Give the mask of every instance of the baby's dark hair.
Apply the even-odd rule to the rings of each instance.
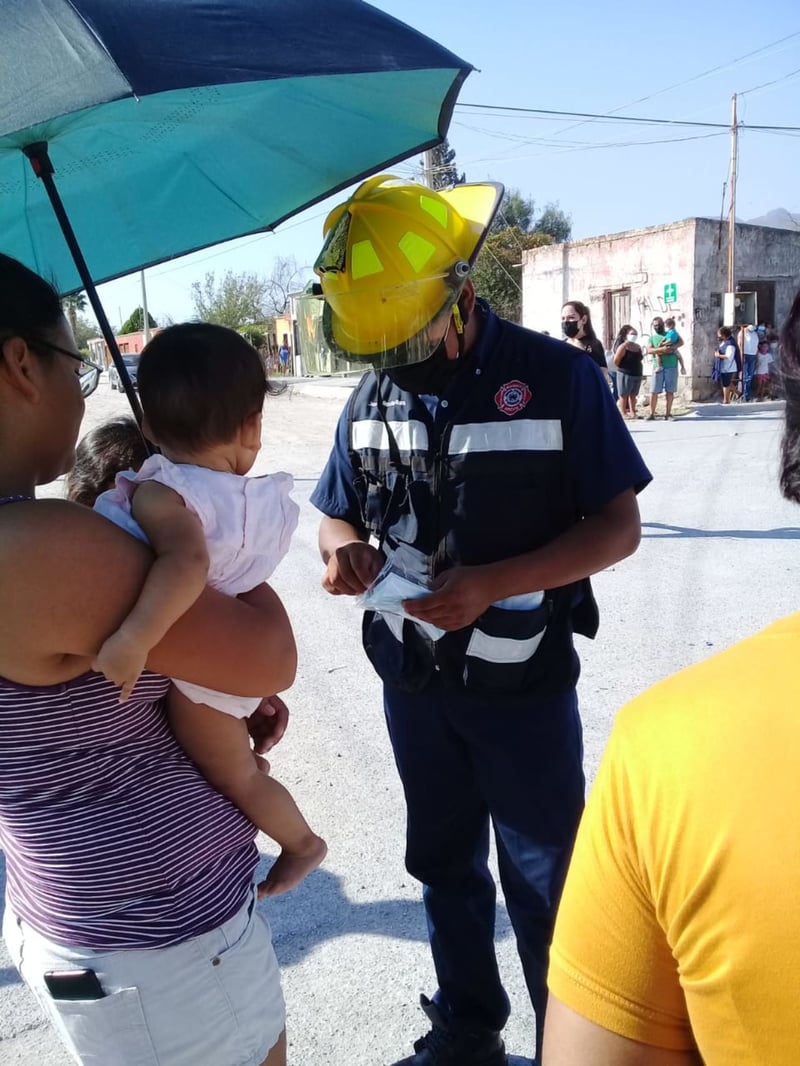
[[[67,477],[66,488],[67,499],[89,507],[93,506],[97,496],[108,489],[113,488],[116,474],[125,470],[138,470],[148,456],[148,448],[140,429],[135,419],[122,417],[110,421],[90,431],[79,443],[73,468]]]
[[[143,349],[138,368],[138,386],[145,418],[155,440],[160,444],[194,450],[229,441],[247,418],[261,410],[266,395],[283,391],[267,380],[265,365],[258,351],[234,330],[210,323],[186,323],[169,327],[158,333]]]

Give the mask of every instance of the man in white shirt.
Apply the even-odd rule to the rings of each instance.
[[[759,337],[755,324],[751,323],[742,326],[739,332],[738,340],[739,348],[743,358],[743,400],[748,403],[752,398],[751,392],[753,379],[756,371],[756,364],[758,351]]]

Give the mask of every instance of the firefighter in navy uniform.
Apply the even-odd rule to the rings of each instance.
[[[548,947],[558,898],[583,802],[582,735],[575,691],[579,670],[572,632],[595,636],[598,615],[587,577],[634,552],[641,536],[636,494],[651,478],[595,364],[563,343],[500,320],[475,295],[469,273],[499,204],[502,186],[460,185],[444,193],[383,176],[368,180],[327,218],[325,243],[315,266],[321,286],[323,332],[335,358],[369,367],[342,414],[332,452],[311,500],[324,515],[319,533],[327,592],[348,595],[363,593],[388,561],[392,570],[432,591],[404,603],[407,615],[366,612],[363,635],[366,652],[383,682],[385,717],[408,807],[406,867],[422,884],[439,991],[421,1001],[432,1028],[396,1066],[506,1066],[502,1032],[510,1011],[494,950],[495,884],[487,866],[490,827],[494,829],[500,877],[536,1017],[537,1049],[541,1043]]]

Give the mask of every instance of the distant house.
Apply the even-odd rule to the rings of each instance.
[[[122,354],[139,354],[146,344],[145,333],[141,331],[127,334],[116,335],[115,339]],[[111,355],[103,337],[92,337],[87,342],[93,361],[98,362],[107,367],[112,363]],[[150,329],[150,338],[159,332],[159,327]]]
[[[710,378],[717,331],[722,322],[727,277],[728,243],[727,227],[712,219],[694,218],[675,223],[533,249],[523,253],[523,324],[533,329],[545,329],[559,337],[561,306],[572,298],[589,305],[596,333],[608,351],[623,324],[630,324],[647,338],[653,316],[673,316],[685,343],[682,352],[688,373],[680,386],[685,398],[703,399],[719,391]],[[748,224],[736,224],[735,292],[756,294],[758,322],[780,325],[800,285],[800,231]]]

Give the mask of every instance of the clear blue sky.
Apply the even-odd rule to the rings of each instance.
[[[612,4],[580,0],[564,7],[528,0],[375,0],[375,5],[445,45],[478,68],[465,82],[459,102],[602,113],[729,123],[731,94],[741,93],[739,118],[743,123],[800,126],[800,8],[795,0],[763,0],[756,5],[739,0],[617,0]],[[730,134],[690,128],[660,128],[621,123],[479,113],[457,106],[448,137],[468,180],[495,179],[532,197],[539,208],[554,200],[573,218],[573,237],[584,237],[704,215],[718,217],[729,166]],[[270,234],[247,238],[149,270],[147,276],[149,306],[154,316],[169,314],[176,320],[191,316],[190,284],[210,270],[253,270],[268,275],[275,255],[294,255],[301,264],[311,264],[321,242],[322,204]],[[741,132],[737,216],[747,220],[780,206],[800,214],[800,134],[757,133]],[[138,276],[107,285],[100,291],[113,326],[141,302]],[[419,159],[395,168],[404,175],[419,174]]]

